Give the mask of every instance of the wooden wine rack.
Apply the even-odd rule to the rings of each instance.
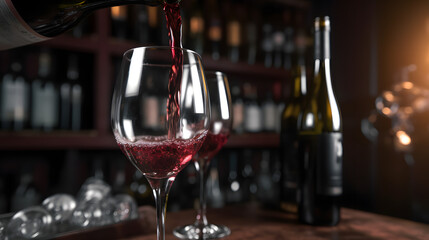
[[[111,36],[111,19],[109,9],[103,9],[95,12],[94,32],[90,35],[78,39],[65,34],[37,45],[72,51],[89,53],[94,55],[94,64],[93,95],[88,97],[94,106],[93,129],[76,132],[66,131],[41,132],[28,130],[23,132],[0,132],[0,150],[40,150],[63,149],[113,149],[117,148],[110,126],[110,105],[112,88],[114,80],[114,75],[112,59],[118,58],[128,49],[139,46],[137,42],[116,39]],[[261,64],[249,65],[243,62],[233,63],[226,59],[213,60],[208,56],[203,56],[205,70],[217,70],[246,79],[257,81],[263,80],[266,85],[266,80],[273,81],[283,81],[287,76],[288,72],[282,69],[266,68]],[[278,133],[257,133],[249,134],[231,135],[226,147],[238,148],[249,147],[275,147],[279,145]],[[282,4],[299,8],[310,8],[310,1],[286,0],[270,0],[276,4]]]

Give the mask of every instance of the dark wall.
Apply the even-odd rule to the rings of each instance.
[[[428,111],[412,114],[410,121],[414,129],[411,133],[412,143],[412,151],[407,154],[394,148],[391,120],[377,115],[379,134],[375,141],[369,141],[361,132],[361,120],[367,118],[375,107],[374,99],[386,90],[391,90],[398,79],[398,72],[404,67],[410,64],[415,64],[418,70],[410,75],[412,82],[421,89],[425,89],[429,83],[429,1],[419,0],[405,1],[373,0],[351,1],[332,0],[328,1],[314,1],[314,15],[327,14],[331,16],[332,32],[332,72],[334,89],[341,107],[344,125],[344,205],[390,215],[428,222],[429,210],[429,197],[425,187],[429,181],[429,162],[426,158],[429,154],[429,132],[428,128],[429,116]]]

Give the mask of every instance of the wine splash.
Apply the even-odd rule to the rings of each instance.
[[[183,53],[181,49],[182,47],[182,19],[180,13],[180,8],[178,3],[174,4],[170,4],[166,3],[163,9],[165,13],[167,25],[169,39],[169,43],[171,48],[173,62],[171,68],[169,79],[168,92],[169,90],[169,98],[167,104],[167,113],[168,135],[168,139],[175,139],[178,126],[178,122],[180,118],[180,90],[183,68]]]

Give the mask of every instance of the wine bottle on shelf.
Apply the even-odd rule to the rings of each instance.
[[[280,193],[280,208],[288,212],[297,213],[298,209],[298,202],[299,196],[298,187],[298,157],[299,139],[298,130],[300,125],[299,117],[303,110],[303,106],[307,92],[307,80],[305,54],[305,45],[300,45],[293,54],[292,61],[293,68],[292,69],[291,76],[292,76],[290,89],[291,91],[289,97],[281,115],[280,148],[281,170]]]
[[[247,10],[247,14],[245,22],[245,27],[243,36],[245,36],[244,42],[245,48],[244,46],[245,56],[245,60],[248,64],[252,65],[256,63],[258,54],[258,44],[260,40],[259,37],[258,24],[260,21],[259,15],[260,17],[259,9],[255,1],[246,2]]]
[[[280,134],[281,130],[282,114],[286,104],[283,98],[284,93],[284,89],[285,89],[281,81],[276,81],[272,86],[272,90],[274,102],[276,106],[275,121],[275,132]]]
[[[257,88],[248,83],[244,83],[243,87],[245,99],[244,106],[244,130],[247,132],[256,133],[262,131],[263,127],[262,113],[261,108],[258,102],[257,95]]]
[[[75,70],[75,73],[69,73],[71,74],[70,79],[72,80],[71,91],[71,130],[76,131],[81,130],[82,126],[82,108],[83,94],[83,90],[82,86],[78,81],[79,76],[79,72]],[[75,74],[74,76],[72,75]]]
[[[148,26],[149,30],[148,33],[149,43],[151,44],[155,44],[161,41],[161,35],[160,31],[161,23],[161,18],[159,9],[157,7],[147,6],[148,22]]]
[[[127,38],[127,29],[128,23],[127,25],[128,13],[128,7],[124,5],[120,6],[115,6],[110,8],[111,13],[112,25],[112,35],[117,38],[123,40]]]
[[[256,195],[258,191],[258,187],[256,178],[257,162],[260,162],[260,157],[257,151],[252,149],[243,149],[243,156],[240,169],[241,169],[242,186],[243,186],[244,201],[252,201],[256,200]]]
[[[177,3],[181,0],[112,0],[108,1],[98,0],[78,1],[60,0],[54,4],[50,1],[35,1],[13,0],[0,1],[0,9],[2,9],[2,14],[0,14],[0,21],[8,24],[2,24],[0,31],[0,50],[8,49],[33,43],[43,41],[56,36],[70,29],[90,13],[98,9],[128,4],[142,4],[154,6],[169,3]]]
[[[221,44],[223,36],[222,29],[222,19],[220,15],[220,11],[219,7],[218,0],[210,0],[207,5],[207,12],[209,12],[210,16],[208,24],[208,38],[210,45],[210,52],[212,59],[217,60],[221,57]]]
[[[271,163],[271,152],[268,150],[263,150],[262,155],[260,162],[260,169],[257,175],[257,197],[260,202],[265,206],[271,208],[275,207],[277,198],[278,190],[274,184],[273,173],[270,168]]]
[[[138,43],[142,43],[146,44],[149,43],[149,19],[147,6],[140,5],[142,6],[136,6],[132,8],[134,11],[134,15],[133,13],[134,19],[134,23],[135,21],[133,32],[134,36],[133,37]]]
[[[290,70],[292,67],[292,55],[294,51],[295,47],[294,30],[292,27],[286,27],[284,31],[285,42],[283,51],[284,53],[283,67],[287,70]]]
[[[29,106],[29,85],[28,81],[24,78],[23,70],[22,59],[15,59],[11,62],[9,73],[5,74],[2,79],[1,84],[1,124],[3,129],[18,131],[23,130],[29,118],[28,114]]]
[[[238,13],[234,11],[240,11],[240,10],[242,6],[240,6],[234,5],[230,7],[229,11],[230,19],[228,20],[226,28],[227,32],[227,36],[228,57],[230,61],[234,62],[238,62],[240,58],[240,49],[242,42],[242,28],[241,23],[239,19]]]
[[[305,223],[315,225],[337,225],[340,219],[340,199],[342,192],[342,121],[338,104],[334,95],[331,79],[330,62],[330,34],[331,26],[329,17],[315,18],[314,41],[315,57],[314,64],[314,76],[311,83],[305,106],[300,116],[301,122],[299,130],[300,145],[299,148],[299,171],[300,179],[299,188],[302,195],[299,202],[299,219]]]
[[[239,170],[240,169],[239,164],[239,159],[238,152],[236,151],[232,151],[229,155],[229,161],[228,186],[226,192],[226,199],[228,203],[238,203],[243,201],[244,197],[244,190],[242,184],[241,174]]]
[[[238,62],[240,57],[240,53],[241,35],[240,37],[241,28],[240,23],[237,21],[232,21],[228,23],[227,28],[228,33],[227,37],[228,51],[229,60],[233,62]]]
[[[233,125],[232,130],[236,133],[243,133],[244,129],[244,103],[241,95],[241,91],[240,86],[234,85],[231,90],[233,103]]]
[[[159,21],[161,25],[161,28],[156,29],[157,34],[158,32],[158,37],[157,42],[154,42],[158,45],[165,46],[169,46],[170,37],[169,32],[170,30],[167,25],[167,20],[165,14],[165,13],[163,10],[159,8],[153,7],[155,9],[159,12],[158,17],[159,15],[160,19]]]
[[[272,25],[268,24],[264,24],[263,27],[263,34],[262,47],[264,55],[264,64],[266,68],[272,67],[273,63],[273,58],[274,44],[272,34]]]
[[[189,48],[192,49],[201,55],[202,53],[203,55],[204,47],[204,28],[205,24],[202,10],[203,8],[203,1],[199,0],[195,0],[191,3],[191,7],[189,21],[189,35],[188,39],[189,43]]]
[[[53,55],[49,49],[43,48],[40,53],[38,62],[39,66],[37,78],[32,81],[31,91],[32,91],[32,107],[31,127],[34,129],[38,129],[46,131],[50,131],[58,126],[59,116],[59,92],[53,76]]]
[[[60,87],[60,129],[67,129],[77,131],[81,129],[82,107],[82,98],[83,92],[82,87],[79,81],[80,79],[80,73],[79,68],[78,55],[74,54],[70,54],[68,57],[68,62],[66,76],[66,81],[63,82]]]
[[[258,41],[258,34],[257,25],[255,22],[251,21],[247,23],[246,27],[247,45],[248,49],[247,54],[247,63],[251,65],[256,63],[258,49],[257,45]]]
[[[285,36],[283,31],[278,30],[274,32],[272,36],[273,40],[274,50],[274,62],[273,64],[275,68],[279,68],[282,67],[283,57],[283,51],[285,43]]]
[[[143,123],[147,126],[155,129],[161,126],[160,123],[159,112],[160,110],[159,106],[160,106],[159,96],[154,90],[154,89],[158,89],[153,85],[157,84],[155,82],[156,77],[154,76],[148,81],[147,82],[146,89],[148,89],[147,94],[144,95],[142,100],[144,104],[144,113],[146,117],[144,119],[145,123]]]
[[[278,118],[277,113],[277,108],[272,96],[271,92],[266,92],[266,97],[262,105],[263,126],[263,130],[267,132],[275,132],[276,128],[276,119]]]
[[[293,66],[292,59],[292,55],[295,49],[294,27],[292,26],[291,21],[292,15],[291,17],[291,12],[287,9],[283,14],[283,18],[286,26],[284,30],[284,43],[283,50],[284,54],[283,61],[283,67],[287,70],[291,70],[292,66]]]

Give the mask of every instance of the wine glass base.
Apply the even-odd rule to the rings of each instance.
[[[215,239],[222,238],[228,236],[231,232],[229,228],[225,226],[221,225],[209,224],[203,227],[202,229],[202,233],[201,234],[201,229],[196,225],[192,224],[194,225],[188,225],[180,227],[177,228],[173,230],[173,233],[177,238],[182,239]]]

